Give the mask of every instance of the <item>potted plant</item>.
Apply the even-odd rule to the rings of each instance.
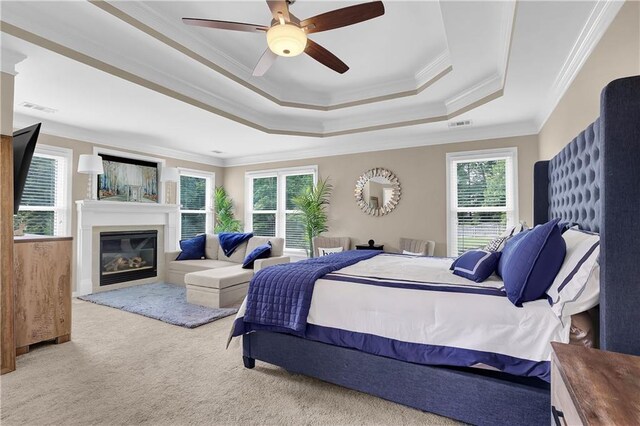
[[[214,193],[215,203],[215,218],[214,233],[227,232],[241,232],[242,230],[241,222],[237,219],[234,218],[234,212],[232,200],[226,191],[223,186],[217,186]]]
[[[307,251],[309,257],[314,257],[313,244],[313,238],[328,230],[328,218],[326,208],[329,204],[329,200],[333,187],[328,182],[328,178],[320,181],[315,185],[308,186],[300,195],[293,198],[292,200],[297,209],[300,213],[305,232],[305,239],[308,244]]]

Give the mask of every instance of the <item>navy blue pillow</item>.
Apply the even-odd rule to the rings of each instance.
[[[202,234],[190,239],[181,240],[179,243],[182,251],[181,252],[175,260],[196,260],[201,259],[205,257],[205,253],[206,235]]]
[[[239,233],[223,232],[218,234],[219,243],[224,253],[227,257],[231,256],[239,245],[250,239],[253,235],[253,233]]]
[[[471,250],[464,253],[454,261],[453,270],[453,274],[469,279],[476,282],[481,282],[487,279],[495,271],[501,256],[501,252],[493,252],[485,250]]]
[[[253,268],[255,260],[269,257],[272,249],[272,245],[270,241],[265,244],[259,246],[252,250],[245,258],[243,263],[242,268],[249,269]]]
[[[536,226],[519,239],[511,248],[508,254],[504,252],[500,263],[501,271],[507,296],[512,303],[519,307],[525,302],[536,300],[541,298],[552,284],[564,260],[566,252],[566,244],[562,236],[561,231],[557,224],[559,219],[555,219],[545,224]]]
[[[527,229],[520,232],[514,236],[507,240],[506,244],[502,251],[502,255],[498,264],[497,269],[497,275],[502,276],[504,266],[511,257],[514,250],[520,243],[520,242],[526,235],[532,229]]]

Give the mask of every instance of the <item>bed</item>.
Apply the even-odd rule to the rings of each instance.
[[[550,422],[550,404],[548,374],[548,342],[552,340],[569,342],[568,326],[549,314],[543,299],[517,309],[498,294],[501,282],[486,281],[481,286],[442,281],[442,288],[429,290],[438,298],[421,298],[420,286],[433,286],[446,268],[438,264],[451,261],[382,254],[367,256],[361,252],[337,268],[325,269],[320,265],[291,279],[315,283],[314,298],[272,318],[268,326],[254,326],[246,330],[244,321],[235,321],[233,333],[243,336],[243,360],[246,367],[253,368],[256,359],[299,373],[361,391],[416,408],[475,424],[542,424]],[[626,325],[640,323],[640,311],[635,307],[640,300],[640,250],[636,242],[640,227],[637,211],[640,206],[640,76],[613,81],[602,92],[600,117],[550,161],[536,163],[534,174],[534,220],[537,225],[556,218],[600,234],[600,348],[640,355],[640,332]],[[451,318],[453,303],[466,303],[486,306],[483,322]],[[375,324],[366,314],[367,309],[379,312],[382,306],[387,317],[410,316],[413,330],[389,327],[394,321]],[[442,366],[431,357],[426,366],[423,360],[411,357],[417,352],[393,344],[400,336],[413,345],[428,344],[432,354],[443,357]],[[465,330],[472,326],[475,334],[486,324],[502,324],[500,333],[487,329],[485,341],[465,342]],[[420,331],[434,323],[445,324],[442,341],[421,340]],[[465,361],[461,354],[439,353],[438,348],[452,346],[480,353]],[[264,314],[260,308],[244,303],[239,314],[241,318]],[[494,353],[500,344],[512,360],[483,357],[481,352]],[[412,263],[433,270],[428,280],[411,272]],[[348,336],[335,331],[347,323],[355,332]],[[358,301],[358,288],[364,285],[374,288]],[[405,275],[384,275],[394,263]],[[359,303],[357,310],[338,305],[341,298],[347,303]],[[385,334],[392,342],[379,341],[369,336]],[[301,291],[297,298],[310,299],[310,294]],[[332,304],[321,301],[333,297]],[[376,326],[375,334],[366,328]],[[402,299],[402,303],[384,303]],[[334,298],[338,290],[342,297]]]

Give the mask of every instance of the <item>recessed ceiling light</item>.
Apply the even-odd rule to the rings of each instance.
[[[34,103],[28,102],[23,102],[20,104],[18,104],[22,107],[32,109],[43,112],[48,113],[54,113],[58,111],[55,109],[39,105]]]

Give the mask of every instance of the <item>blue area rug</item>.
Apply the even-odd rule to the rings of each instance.
[[[238,311],[234,308],[212,308],[186,303],[186,287],[163,283],[154,283],[101,292],[79,297],[78,299],[123,310],[159,320],[171,324],[189,328],[195,328],[200,326],[234,314]]]

